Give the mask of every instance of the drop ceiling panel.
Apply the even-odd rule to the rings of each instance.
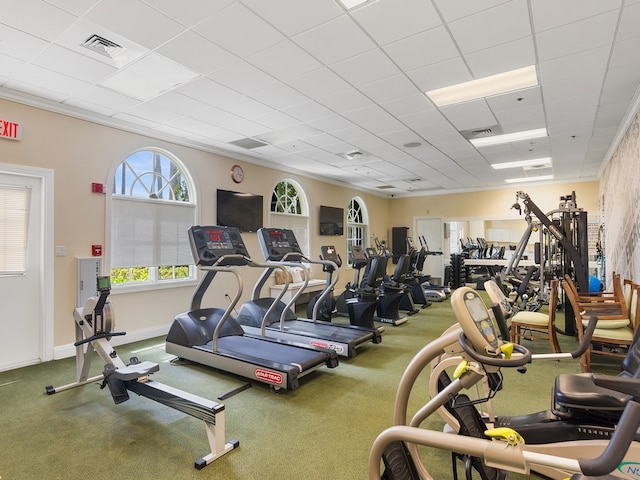
[[[86,19],[109,29],[133,41],[150,49],[156,48],[180,33],[184,27],[176,21],[163,14],[150,6],[138,1],[122,0],[111,0],[107,2],[102,1],[86,14]]]
[[[281,82],[256,67],[245,61],[234,57],[234,60],[223,68],[207,75],[208,78],[237,92],[251,96],[257,91],[271,87]]]
[[[378,104],[400,99],[416,94],[418,91],[413,83],[408,80],[405,75],[398,75],[374,82],[360,86],[360,90],[371,99]]]
[[[33,60],[33,64],[55,72],[81,80],[90,83],[98,83],[111,74],[117,71],[115,67],[110,67],[103,63],[95,61],[88,57],[76,53],[55,45],[51,45],[42,52]]]
[[[526,0],[515,0],[484,11],[471,16],[449,23],[449,28],[461,51],[466,54],[493,47],[531,35],[531,29],[527,12],[528,6]],[[504,21],[507,17],[510,21]]]
[[[285,40],[267,48],[254,55],[247,57],[248,61],[257,67],[278,79],[285,81],[289,79],[317,69],[323,65],[290,40]]]
[[[391,59],[380,50],[373,49],[338,62],[331,64],[331,69],[344,79],[353,85],[358,86],[382,79],[400,74],[401,70],[395,65]]]
[[[517,69],[536,64],[536,57],[534,44],[532,36],[528,35],[526,37],[474,52],[465,55],[465,59],[470,68],[474,78],[479,78],[499,73],[510,70]]]
[[[611,48],[608,44],[604,46],[552,59],[541,63],[540,68],[539,75],[544,85],[557,82],[571,79],[600,72],[604,74],[607,68]]]
[[[374,105],[374,102],[360,91],[354,88],[347,89],[327,96],[322,97],[319,101],[330,110],[337,113],[342,113],[363,108],[369,107]]]
[[[332,64],[353,56],[360,54],[372,49],[376,46],[372,41],[355,23],[348,15],[343,15],[293,37],[294,41],[312,55],[325,64]]]
[[[539,58],[542,62],[587,50],[611,44],[613,40],[619,14],[615,11],[607,13],[559,27],[536,34]]]
[[[234,3],[216,14],[209,17],[193,27],[195,31],[223,48],[240,57],[246,57],[284,40],[284,36],[274,28],[238,2]]]
[[[404,70],[412,70],[437,63],[457,57],[460,54],[454,42],[449,35],[445,27],[441,26],[422,32],[384,46],[384,50],[392,60],[398,64]]]
[[[160,47],[157,51],[168,58],[180,63],[197,72],[204,75],[224,69],[236,62],[236,58],[232,54],[216,45],[195,32],[188,30],[179,35]]]
[[[350,89],[351,85],[327,68],[324,67],[291,79],[288,84],[299,91],[313,98],[319,99]]]
[[[410,79],[415,82],[418,87],[421,91],[427,91],[452,85],[472,80],[469,70],[461,56],[453,59],[406,72]]]
[[[161,11],[166,15],[185,25],[190,27],[200,22],[204,19],[218,12],[233,3],[235,0],[189,0],[188,8],[186,8],[184,3],[173,0],[145,0],[145,2]]]
[[[432,4],[422,0],[404,0],[401,9],[395,0],[379,0],[364,5],[363,7],[355,10],[352,14],[357,21],[374,39],[379,45],[384,45],[442,24]]]
[[[77,17],[45,2],[41,1],[22,1],[18,2],[3,2],[2,15],[2,23],[47,41],[52,41],[66,29],[70,27],[77,19]]]
[[[536,32],[540,32],[598,15],[613,10],[619,9],[621,5],[621,0],[610,0],[606,1],[596,0],[586,0],[563,2],[557,2],[553,0],[537,0],[531,4]]]
[[[26,61],[30,60],[47,47],[48,42],[8,26],[0,23],[0,54],[4,54],[16,58]]]

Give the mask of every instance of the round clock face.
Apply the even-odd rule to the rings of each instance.
[[[242,168],[238,165],[234,165],[231,170],[230,173],[232,179],[235,183],[239,183],[243,181],[244,177],[244,173]]]

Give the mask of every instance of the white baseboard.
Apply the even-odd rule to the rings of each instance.
[[[166,336],[170,326],[164,325],[161,326],[130,332],[123,336],[115,336],[111,338],[110,343],[114,346],[123,345],[161,336]],[[54,347],[54,355],[53,359],[56,360],[75,356],[76,350],[73,344],[61,345],[63,346]]]

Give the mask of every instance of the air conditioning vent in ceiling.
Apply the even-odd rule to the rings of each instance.
[[[252,149],[265,146],[267,145],[267,143],[257,140],[250,138],[244,138],[229,142],[230,144],[247,149]]]
[[[460,131],[464,138],[468,139],[468,140],[487,137],[503,134],[504,133],[502,127],[499,125],[490,126],[472,129]]]
[[[110,58],[114,58],[119,52],[123,50],[122,46],[105,38],[95,34],[92,35],[79,46],[81,46],[106,57]]]
[[[392,185],[380,185],[382,186],[378,186],[375,188],[382,189],[387,189],[396,188]]]

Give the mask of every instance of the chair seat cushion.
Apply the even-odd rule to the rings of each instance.
[[[613,320],[598,320],[596,326],[596,330],[621,329],[630,325],[629,319],[615,319]],[[588,324],[588,319],[583,319],[582,323],[585,328]]]
[[[597,328],[594,330],[593,337],[602,341],[609,339],[615,341],[621,341],[632,342],[633,338],[633,332],[630,328],[622,327],[624,328],[612,329],[601,329]]]
[[[512,321],[520,322],[530,324],[543,325],[547,325],[549,322],[549,316],[546,314],[538,312],[520,311],[512,318]]]

